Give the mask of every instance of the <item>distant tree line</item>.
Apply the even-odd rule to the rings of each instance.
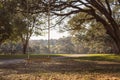
[[[67,37],[61,38],[57,40],[58,39],[51,39],[50,42],[51,50],[50,50],[52,54],[62,53],[63,54],[67,53],[68,54],[79,54],[94,53],[115,53],[116,51],[114,47],[115,47],[115,46],[111,44],[111,40],[110,39],[108,43],[108,39],[106,43],[106,39],[105,41],[99,41],[98,39],[93,41],[80,41],[84,39],[82,37],[80,38],[73,36],[75,37]],[[32,54],[44,54],[49,53],[49,50],[47,44],[47,40],[30,40],[29,45],[27,51],[28,52]],[[10,55],[17,54],[22,54],[22,45],[19,41],[19,43],[5,43],[0,46],[0,53],[3,54],[12,54]]]

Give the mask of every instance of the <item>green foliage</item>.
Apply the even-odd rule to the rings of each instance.
[[[75,52],[74,50],[74,46],[72,42],[71,41],[71,37],[64,37],[66,38],[61,38],[56,41],[55,45],[52,46],[51,51],[55,53],[63,53],[63,54],[67,53],[71,54]]]
[[[0,8],[0,42],[1,44],[4,40],[8,39],[12,32],[12,28],[10,27],[12,27],[11,22],[11,16],[9,12],[5,9],[3,8],[4,7]]]
[[[40,21],[40,17],[42,17],[38,15],[40,14],[34,14],[23,12],[21,11],[23,10],[27,11],[29,9],[27,8],[31,6],[28,5],[27,7],[26,2],[27,4],[26,0],[25,1],[23,0],[6,0],[4,1],[0,1],[0,44],[7,40],[8,41],[10,40],[15,41],[20,40],[21,36],[22,38],[24,37],[25,39],[25,35],[29,35],[29,37],[31,37],[33,33],[37,35],[41,35],[41,29],[40,25],[42,24],[42,21]],[[28,0],[29,3],[33,3],[31,1],[33,0]]]
[[[15,0],[7,0],[5,1],[0,1],[0,6],[1,4],[0,11],[0,45],[2,43],[11,37],[11,36],[14,32],[14,21],[13,23],[14,19],[14,15],[16,14],[16,5],[17,7],[16,2]]]
[[[111,47],[111,45],[114,45],[114,43],[110,45],[108,44],[111,43],[113,41],[110,36],[106,34],[106,31],[101,23],[96,22],[95,20],[91,20],[91,16],[88,15],[84,13],[79,13],[72,17],[68,23],[68,28],[72,29],[71,30],[70,32],[73,36],[72,40],[74,44],[82,46],[85,48],[89,48],[89,53],[99,53],[108,52],[113,48],[113,49],[116,47]],[[115,51],[114,49],[113,51]]]
[[[3,6],[1,2],[0,3],[0,8],[4,7]]]
[[[81,28],[82,30],[83,28],[83,34],[85,32],[84,29],[88,29],[86,28],[92,23],[90,18],[92,17],[85,13],[79,13],[77,14],[70,19],[68,23],[68,26],[70,27],[67,27],[73,30],[79,31],[80,29],[82,31]],[[87,23],[88,26],[86,26]],[[82,33],[82,32],[81,32],[81,33]]]

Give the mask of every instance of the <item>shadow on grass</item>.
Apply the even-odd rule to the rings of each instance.
[[[26,74],[37,73],[52,73],[50,72],[55,73],[53,72],[64,73],[62,74],[67,73],[101,73],[99,74],[108,73],[119,73],[120,75],[120,63],[114,62],[104,62],[103,60],[112,61],[110,60],[114,61],[112,59],[108,59],[108,60],[106,58],[102,57],[91,56],[91,57],[84,56],[84,57],[75,58],[63,57],[57,57],[53,59],[52,57],[50,61],[43,62],[45,61],[32,62],[26,65],[25,64],[25,63],[14,64],[2,65],[0,67],[1,70],[4,70],[2,75],[8,75],[13,73],[14,74],[24,74],[28,73]],[[98,61],[95,61],[96,60]]]

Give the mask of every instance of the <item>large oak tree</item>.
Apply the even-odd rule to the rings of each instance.
[[[102,23],[102,24],[106,30],[107,32],[107,34],[109,34],[115,42],[117,46],[118,50],[118,54],[120,54],[120,13],[119,15],[120,11],[120,0],[40,0],[43,5],[46,6],[50,5],[50,11],[56,15],[61,16],[67,16],[72,14],[81,13],[79,12],[86,13],[86,16],[90,15],[92,17],[83,19],[84,20],[93,20],[93,19],[97,21],[95,22],[99,22]],[[46,7],[45,6],[44,12],[45,10],[47,11]],[[36,12],[40,12],[39,10],[37,11],[36,9]],[[78,28],[80,28],[79,26]]]

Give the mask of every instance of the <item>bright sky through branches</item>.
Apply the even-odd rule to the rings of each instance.
[[[50,35],[50,39],[57,39],[69,36],[69,33],[68,32],[64,32],[60,33],[56,30],[51,30]],[[41,36],[33,36],[32,35],[31,40],[37,40],[44,39],[48,39],[48,34],[46,33],[45,35]]]

